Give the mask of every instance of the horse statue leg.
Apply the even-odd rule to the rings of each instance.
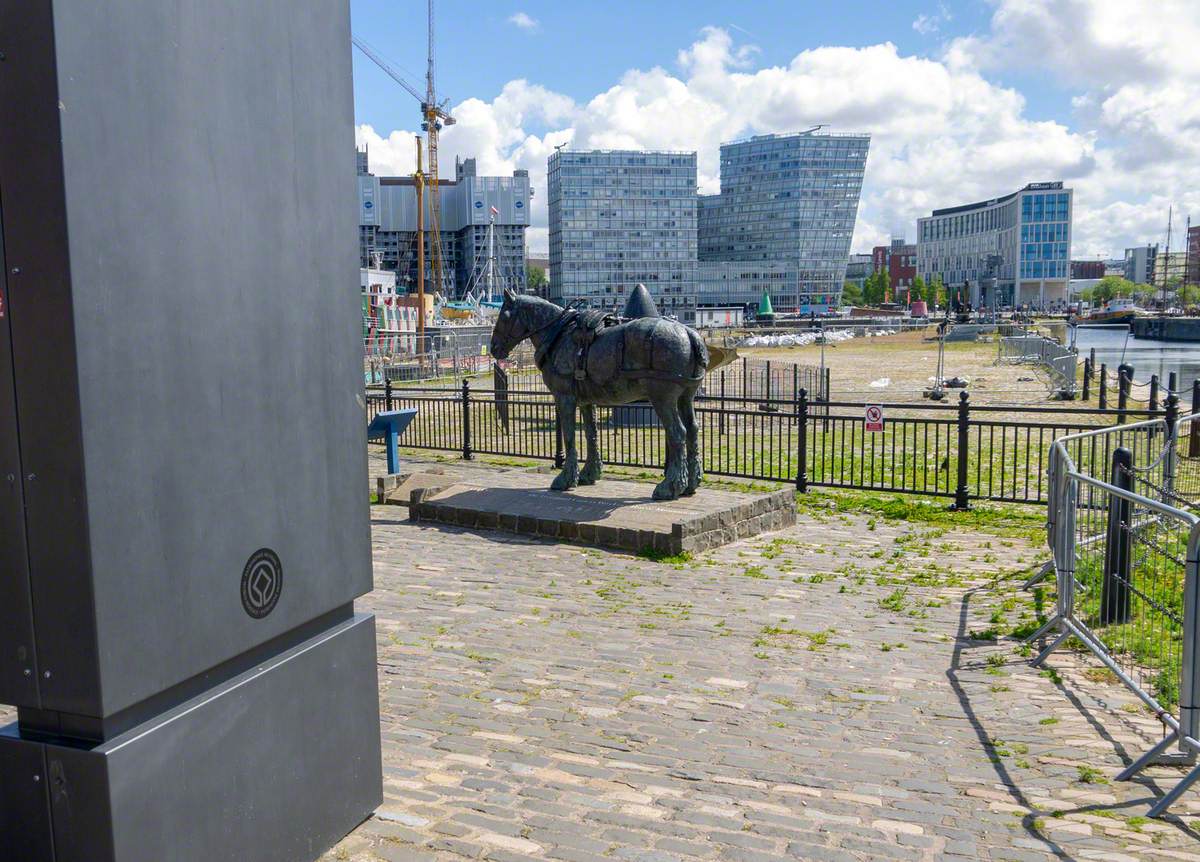
[[[698,450],[698,427],[695,415],[693,400],[695,394],[694,390],[685,392],[679,397],[678,404],[679,414],[684,425],[686,437],[686,469],[687,473],[686,486],[683,492],[684,497],[695,494],[702,478],[702,466]]]
[[[576,397],[569,396],[556,396],[556,406],[562,432],[565,452],[565,459],[563,468],[553,481],[550,489],[556,491],[565,491],[576,487],[579,481],[579,472],[576,441]]]
[[[666,433],[667,443],[667,456],[664,480],[655,487],[652,497],[656,500],[675,500],[687,489],[687,475],[684,459],[686,430],[678,406],[679,394],[678,387],[672,385],[669,392],[650,393],[650,400]]]
[[[584,466],[579,477],[579,485],[593,485],[600,477],[603,466],[598,451],[598,444],[594,405],[584,404],[579,407],[585,433],[586,453]]]

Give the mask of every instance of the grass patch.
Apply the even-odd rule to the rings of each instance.
[[[682,565],[689,563],[694,559],[690,552],[684,551],[677,554],[671,554],[666,551],[654,548],[650,546],[646,546],[637,552],[637,556],[643,559],[665,564]]]

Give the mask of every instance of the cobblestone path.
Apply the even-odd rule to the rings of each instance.
[[[385,805],[328,855],[326,860],[553,859],[565,862],[808,859],[1118,860],[1200,858],[1200,792],[1189,793],[1165,823],[1143,819],[1148,802],[1181,773],[1161,768],[1142,784],[1110,781],[1122,765],[1158,738],[1157,726],[1122,689],[1095,673],[1096,662],[1054,659],[1057,674],[1031,669],[1012,638],[978,639],[1033,619],[1029,600],[1016,590],[1020,574],[1043,555],[1029,539],[838,514],[802,516],[797,528],[734,544],[687,562],[665,562],[502,534],[406,523],[402,507],[373,508],[377,590],[359,604],[378,615]]]

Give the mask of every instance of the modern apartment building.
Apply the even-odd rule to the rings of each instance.
[[[698,212],[699,266],[700,305],[752,304],[768,293],[777,312],[823,313],[838,305],[857,214],[870,138],[862,134],[818,134],[814,132],[762,135],[720,146],[720,194],[700,196]]]
[[[1200,284],[1200,225],[1189,227],[1187,233],[1187,273],[1186,280],[1188,284]]]
[[[899,302],[905,302],[917,274],[917,247],[913,244],[908,244],[904,238],[893,237],[889,246],[874,246],[872,253],[872,272],[887,271],[893,293],[892,300]]]
[[[864,285],[866,278],[874,272],[873,254],[860,253],[862,254],[851,254],[848,260],[845,273],[844,282],[853,283],[861,290]]]
[[[1071,280],[1084,280],[1099,279],[1104,277],[1106,272],[1106,261],[1097,259],[1099,260],[1072,260],[1070,268],[1071,276]]]
[[[939,277],[950,289],[968,285],[969,302],[975,307],[1020,305],[1044,308],[1067,302],[1069,280],[1072,213],[1072,191],[1060,182],[1031,183],[1018,191],[984,201],[933,211],[932,215],[918,220],[917,269],[924,281]],[[996,296],[988,296],[981,281],[994,276]]]
[[[1160,289],[1177,279],[1182,283],[1187,272],[1189,263],[1189,256],[1187,251],[1176,251],[1170,252],[1160,251],[1155,258],[1152,279],[1149,283]]]
[[[620,311],[634,286],[641,282],[649,289],[661,313],[689,322],[694,321],[697,289],[696,160],[695,152],[651,152],[626,150],[556,151],[548,160],[549,260],[550,300],[562,304],[579,301],[590,307]]]
[[[527,170],[516,170],[511,177],[477,176],[475,159],[456,161],[455,181],[441,180],[436,191],[440,202],[443,284],[433,284],[433,235],[429,228],[433,189],[425,190],[425,288],[431,293],[438,290],[447,298],[458,299],[477,286],[488,259],[487,233],[493,216],[498,285],[520,291],[525,290],[525,239],[532,193]],[[417,278],[417,217],[416,188],[412,177],[379,177],[370,173],[367,150],[356,151],[358,174],[360,266],[396,271],[398,281],[397,290],[402,293],[415,291]]]
[[[1158,247],[1156,244],[1129,248],[1125,248],[1124,263],[1124,278],[1136,284],[1149,284],[1153,283],[1155,263],[1158,255]]]

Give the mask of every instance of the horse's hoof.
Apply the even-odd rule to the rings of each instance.
[[[662,501],[678,499],[679,491],[672,480],[665,480],[656,486],[652,495],[652,499]]]
[[[576,487],[578,483],[578,479],[565,473],[560,473],[553,481],[551,485],[551,490],[556,491],[566,491]]]
[[[695,495],[697,488],[689,486],[682,491],[681,496],[691,496]]]
[[[578,483],[586,486],[595,484],[601,475],[601,467],[598,466],[594,467],[585,466],[580,473]]]

